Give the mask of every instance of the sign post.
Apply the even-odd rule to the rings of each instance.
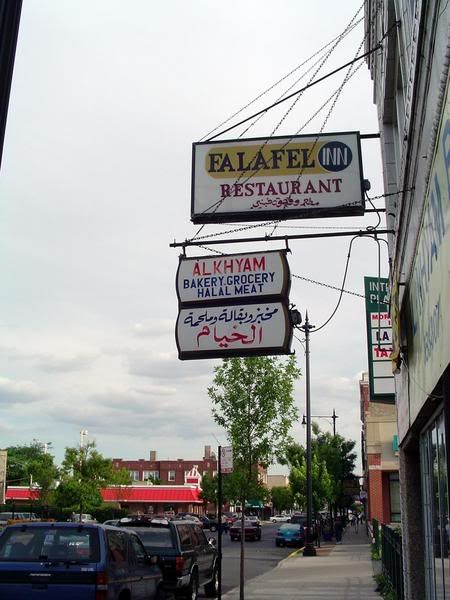
[[[222,584],[222,536],[223,532],[222,515],[222,506],[223,502],[222,493],[222,474],[227,474],[233,472],[233,452],[231,446],[223,447],[219,445],[218,448],[218,596],[218,600],[221,600]]]

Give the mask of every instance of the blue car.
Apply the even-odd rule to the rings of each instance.
[[[277,531],[275,540],[276,546],[286,546],[291,545],[296,546],[303,547],[305,543],[305,531],[303,525],[299,523],[285,523],[280,526]]]
[[[31,522],[7,526],[0,536],[0,599],[8,600],[163,600],[165,595],[162,585],[162,572],[148,555],[140,539],[133,531],[96,524],[57,522]]]

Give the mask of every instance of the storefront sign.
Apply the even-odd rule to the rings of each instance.
[[[178,301],[183,304],[213,303],[240,300],[257,296],[259,300],[274,298],[287,297],[290,283],[289,270],[285,251],[269,251],[255,253],[220,256],[208,256],[191,258],[181,257],[176,278]]]
[[[450,116],[449,83],[447,83],[447,91],[444,99],[442,115],[429,182],[412,274],[408,290],[408,314],[411,342],[408,346],[408,372],[413,383],[410,387],[410,400],[411,422],[415,419],[424,403],[432,393],[450,361],[450,283],[449,268],[450,246]]]
[[[283,302],[245,304],[222,306],[203,306],[199,308],[182,308],[179,313],[176,326],[176,340],[180,359],[214,358],[232,356],[266,355],[283,354],[289,353],[289,349],[292,337],[292,327],[290,323],[288,308]]]
[[[385,278],[371,277],[365,277],[366,316],[369,363],[369,392],[371,401],[395,402],[395,383],[391,367],[392,339],[392,325],[389,310],[389,280]]]
[[[193,144],[193,161],[191,219],[194,223],[207,223],[302,218],[333,217],[364,214],[364,201],[362,167],[359,132],[282,137],[206,142]]]

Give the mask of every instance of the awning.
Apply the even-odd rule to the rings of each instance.
[[[30,489],[29,487],[9,486],[6,491],[5,496],[5,501],[14,501],[18,500],[25,501],[35,501],[39,499],[39,489]]]
[[[203,501],[200,497],[200,490],[196,487],[172,486],[161,486],[155,485],[142,487],[134,486],[125,487],[121,486],[104,488],[101,492],[104,502],[163,503],[168,503],[172,504],[179,503],[197,503],[202,505]]]

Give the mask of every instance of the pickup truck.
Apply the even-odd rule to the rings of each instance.
[[[197,600],[200,587],[204,587],[206,597],[217,597],[218,585],[218,555],[214,539],[207,539],[201,525],[186,519],[154,522],[150,519],[142,519],[120,521],[119,525],[133,530],[137,533],[149,554],[158,557],[158,561],[163,573],[163,586],[166,592],[185,595],[192,600]]]

